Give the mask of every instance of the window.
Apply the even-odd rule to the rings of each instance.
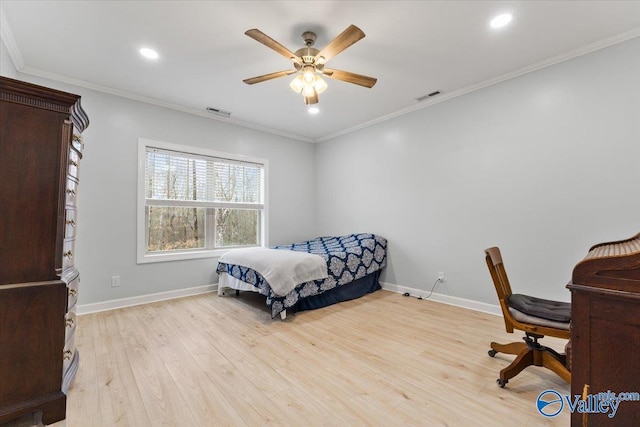
[[[138,172],[138,263],[217,256],[229,248],[260,246],[266,245],[265,160],[140,139],[138,154],[139,159]]]

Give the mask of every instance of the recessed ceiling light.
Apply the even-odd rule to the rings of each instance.
[[[490,25],[493,28],[501,28],[507,25],[511,22],[512,18],[512,14],[508,13],[506,13],[497,16],[491,20]]]
[[[151,59],[158,59],[159,55],[158,54],[155,50],[148,48],[141,48],[139,51],[140,54],[146,58]]]
[[[309,113],[312,114],[318,114],[320,110],[319,109],[318,107],[309,107],[308,110]]]

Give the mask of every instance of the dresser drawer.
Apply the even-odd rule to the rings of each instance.
[[[62,280],[67,283],[68,301],[67,307],[67,311],[75,310],[75,305],[77,301],[78,295],[79,284],[80,280],[78,270],[73,269],[63,273]]]
[[[65,342],[69,341],[69,340],[74,333],[76,328],[76,316],[75,307],[73,307],[73,309],[66,314],[65,317]]]
[[[62,270],[64,271],[69,268],[74,266],[75,250],[75,238],[68,238],[64,240],[63,247],[63,251]]]
[[[73,178],[69,177],[67,180],[65,194],[65,204],[70,207],[75,207],[76,205],[78,187],[77,181]]]
[[[75,334],[72,334],[66,342],[64,348],[62,357],[63,359],[63,373],[67,371],[73,360],[76,351],[75,344]]]
[[[65,233],[64,238],[74,238],[76,234],[77,216],[77,210],[68,208],[67,207],[65,215]]]
[[[68,171],[68,175],[76,178],[77,180],[79,177],[79,170],[80,156],[78,152],[73,149],[69,149]]]
[[[76,374],[79,366],[80,352],[76,349],[73,353],[73,358],[67,369],[63,370],[63,374],[62,393],[68,394],[69,387],[73,381]]]

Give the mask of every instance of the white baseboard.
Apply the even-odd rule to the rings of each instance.
[[[118,299],[95,303],[78,305],[77,310],[78,315],[88,314],[155,302],[201,294],[217,292],[218,285],[215,284],[158,293]],[[447,295],[437,293],[433,292],[429,297],[429,300],[500,316],[502,316],[501,310],[499,306]],[[383,289],[398,293],[408,293],[412,296],[426,298],[428,294],[427,291],[384,282],[380,282]]]
[[[437,293],[433,292],[429,297],[429,300],[469,309],[499,316],[502,316],[502,312],[499,305],[494,305],[447,295]],[[384,282],[380,282],[383,289],[398,293],[409,293],[411,296],[425,298],[430,293],[427,291],[408,287]]]
[[[118,299],[96,303],[77,305],[77,314],[80,315],[116,309],[126,307],[150,303],[206,293],[216,292],[218,285],[216,284],[207,285],[171,291]]]

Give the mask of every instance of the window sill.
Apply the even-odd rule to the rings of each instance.
[[[179,252],[179,251],[168,253],[148,254],[138,255],[137,260],[137,264],[141,264],[163,262],[208,258],[215,258],[219,257],[226,252],[235,248],[229,248],[227,249],[204,250],[200,251]]]

